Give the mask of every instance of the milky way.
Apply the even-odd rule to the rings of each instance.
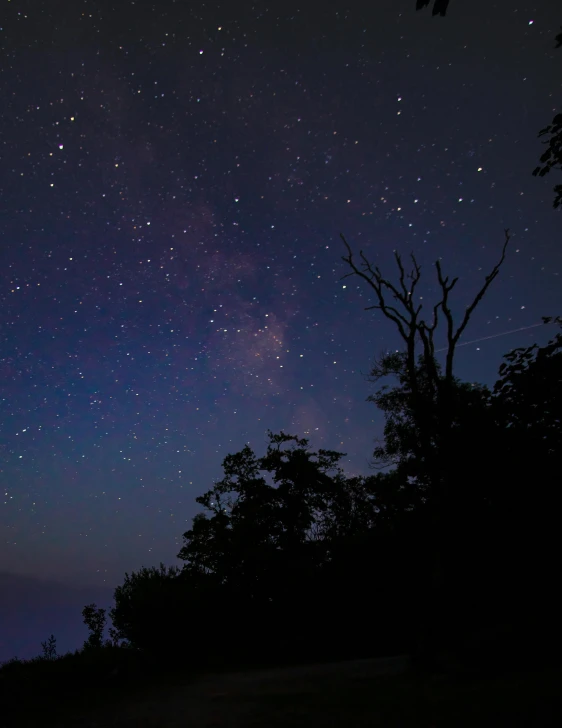
[[[328,6],[317,14],[312,3],[144,3],[7,3],[2,21],[2,143],[0,377],[0,474],[2,486],[0,569],[100,584],[115,584],[138,566],[173,562],[197,506],[193,500],[221,476],[221,459],[248,444],[263,455],[267,428],[310,438],[311,446],[345,451],[345,471],[365,474],[383,419],[366,399],[371,390],[364,377],[376,352],[401,345],[391,325],[369,310],[369,291],[346,275],[340,231],[390,276],[395,274],[393,251],[414,252],[424,268],[421,294],[428,307],[436,294],[433,262],[440,257],[445,272],[459,276],[453,310],[462,311],[498,257],[506,227],[513,235],[505,266],[473,318],[457,360],[457,375],[491,384],[506,350],[549,338],[535,322],[560,312],[560,214],[552,210],[552,179],[531,177],[542,149],[537,135],[561,105],[562,53],[553,47],[561,16],[547,0],[514,9],[510,3],[456,2],[445,19],[415,12],[413,1],[384,0],[361,12]]]

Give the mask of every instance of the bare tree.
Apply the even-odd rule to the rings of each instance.
[[[384,316],[394,323],[406,347],[406,365],[414,400],[414,412],[422,403],[419,399],[419,388],[416,374],[417,354],[417,343],[421,341],[423,362],[429,375],[433,391],[439,396],[446,397],[450,394],[454,376],[454,358],[456,347],[476,308],[497,276],[505,259],[510,236],[508,228],[504,232],[505,237],[500,258],[486,277],[483,284],[467,307],[459,325],[455,325],[449,301],[450,294],[458,280],[458,276],[450,281],[448,276],[444,277],[440,261],[435,263],[441,295],[440,299],[433,307],[430,324],[421,316],[422,304],[416,304],[414,298],[416,288],[421,278],[421,267],[412,253],[411,257],[413,269],[407,274],[399,252],[394,252],[399,274],[398,285],[383,276],[378,266],[372,266],[361,249],[359,267],[355,262],[351,248],[344,236],[339,234],[347,249],[348,255],[341,258],[353,269],[341,279],[357,276],[366,281],[374,292],[377,302],[364,310],[380,310]],[[445,319],[447,341],[444,376],[439,376],[436,363],[434,336],[438,326],[440,311]]]
[[[422,304],[415,301],[415,292],[421,278],[421,267],[412,253],[412,268],[408,273],[398,252],[394,252],[398,271],[398,282],[394,283],[383,275],[378,266],[372,265],[361,250],[359,254],[360,261],[356,262],[351,248],[344,236],[340,235],[348,253],[341,258],[352,270],[341,278],[356,276],[365,281],[375,295],[376,303],[364,310],[378,310],[395,325],[405,345],[404,357],[406,380],[411,393],[410,410],[419,436],[414,446],[419,471],[431,485],[427,539],[432,553],[431,576],[433,606],[427,606],[434,624],[440,621],[439,612],[444,586],[444,553],[448,546],[446,534],[450,515],[451,491],[457,465],[449,454],[453,451],[449,446],[454,415],[454,363],[455,349],[475,310],[498,275],[505,258],[510,239],[509,229],[506,229],[500,257],[467,307],[459,324],[455,324],[450,305],[450,295],[459,278],[444,276],[439,259],[435,264],[440,292],[439,300],[434,304],[429,321],[422,317]],[[444,371],[440,370],[435,358],[435,336],[440,320],[444,321],[447,341]],[[378,376],[392,372],[393,361],[389,359],[386,367],[384,358],[377,368]],[[424,383],[421,387],[419,361],[423,367]],[[422,352],[418,356],[420,342]]]

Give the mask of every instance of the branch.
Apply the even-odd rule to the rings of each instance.
[[[492,282],[496,278],[505,259],[507,249],[510,239],[509,229],[504,229],[505,238],[500,259],[486,278],[482,287],[475,297],[471,305],[466,310],[463,320],[454,337],[455,345],[467,325],[471,315],[478,304],[483,298]]]
[[[410,289],[410,296],[413,300],[415,289],[421,277],[421,267],[418,263],[413,253],[411,253],[411,258],[414,268],[410,276],[411,281],[412,281]]]
[[[452,314],[448,304],[448,295],[456,283],[458,278],[454,279],[451,284],[448,284],[448,278],[443,278],[439,261],[435,262],[438,274],[438,279],[443,292],[443,298],[441,303],[441,307],[447,320],[447,340],[448,344],[447,348],[445,378],[449,384],[452,380],[453,360],[455,347],[467,325],[474,310],[483,298],[492,282],[496,278],[505,259],[507,247],[509,243],[510,239],[509,229],[504,229],[505,237],[500,258],[492,270],[486,277],[483,285],[474,298],[471,304],[466,308],[464,316],[458,329],[454,333],[454,324]]]
[[[369,262],[365,257],[361,250],[360,253],[363,263],[363,270],[359,269],[353,261],[353,254],[351,249],[344,236],[340,232],[340,236],[348,251],[348,257],[342,256],[342,260],[348,264],[352,269],[352,273],[346,274],[342,279],[353,275],[357,275],[365,280],[374,290],[378,300],[378,307],[386,317],[395,323],[402,338],[407,344],[410,339],[404,327],[405,325],[409,327],[409,322],[393,307],[389,307],[386,302],[382,290],[383,282],[382,275],[377,267],[374,271]],[[369,271],[370,277],[363,271],[365,270]]]
[[[341,277],[343,279],[356,274],[367,281],[374,291],[379,303],[368,307],[363,310],[380,309],[387,318],[395,323],[401,336],[407,345],[411,347],[414,341],[417,328],[417,318],[422,308],[421,303],[416,310],[413,304],[413,293],[421,275],[421,268],[412,253],[414,268],[409,277],[412,282],[409,291],[406,282],[406,273],[400,255],[395,251],[395,257],[399,271],[400,290],[388,280],[384,278],[378,266],[373,267],[362,251],[359,252],[363,264],[359,269],[353,259],[353,252],[342,233],[339,234],[347,249],[348,256],[342,256],[342,260],[352,268],[352,272]],[[404,315],[395,307],[388,304],[384,296],[384,289],[388,290],[394,299],[402,305],[409,316]]]

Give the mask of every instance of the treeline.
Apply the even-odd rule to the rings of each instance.
[[[434,435],[427,438],[418,430],[404,353],[384,356],[373,369],[374,376],[396,374],[396,386],[383,386],[371,398],[386,416],[385,439],[375,452],[375,463],[388,468],[366,476],[346,478],[339,464],[343,453],[310,450],[306,439],[270,432],[266,454],[259,458],[248,446],[223,460],[224,478],[195,500],[203,507],[183,537],[182,567],[144,568],[127,576],[115,592],[115,605],[109,614],[120,638],[143,651],[194,666],[292,661],[416,652],[428,628],[430,647],[467,658],[481,634],[496,633],[496,649],[512,660],[541,646],[549,652],[558,627],[560,483],[559,460],[562,449],[562,335],[558,334],[546,346],[517,349],[506,356],[493,389],[454,380],[449,403],[450,429],[445,453]],[[416,365],[428,431],[438,432],[438,403],[430,387],[426,364],[421,356]],[[437,489],[427,477],[430,462],[447,463],[448,489]],[[420,442],[427,449],[420,462]],[[445,518],[436,522],[438,510]]]

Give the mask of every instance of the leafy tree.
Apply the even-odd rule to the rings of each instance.
[[[319,534],[320,522],[338,485],[343,482],[343,474],[337,464],[343,454],[325,450],[313,454],[306,450],[309,441],[282,433],[278,435],[268,432],[270,442],[265,457],[258,459],[248,445],[238,454],[227,456],[223,462],[225,477],[206,493],[195,500],[207,511],[194,519],[192,528],[184,534],[184,545],[177,557],[186,562],[186,572],[211,575],[218,583],[243,591],[250,589],[252,598],[269,599],[276,590],[272,562],[281,568],[281,563],[297,559],[300,567],[311,566],[322,557]],[[272,484],[266,482],[263,472],[270,473]],[[290,449],[281,449],[290,442]]]
[[[381,385],[378,390],[366,399],[377,406],[385,416],[384,437],[374,450],[372,467],[383,467],[394,466],[405,478],[409,487],[403,489],[408,491],[411,508],[420,507],[431,501],[435,488],[432,470],[419,460],[422,436],[419,430],[419,419],[413,409],[412,390],[404,352],[397,352],[389,354],[384,354],[376,360],[369,376],[370,381],[376,383],[391,375],[396,376],[397,386]],[[494,427],[490,390],[486,386],[461,381],[454,377],[449,388],[450,395],[450,415],[446,459],[458,463],[470,450],[472,462],[486,460],[491,447],[490,428]],[[438,390],[430,388],[428,372],[420,355],[416,371],[417,381],[427,406],[426,421],[432,434],[425,444],[432,450],[429,460],[434,462],[443,459],[442,445],[437,434],[440,430],[438,398]],[[455,483],[448,494],[449,505],[464,499],[457,467],[455,471]],[[471,483],[472,501],[475,501],[475,487]],[[442,378],[441,367],[436,364],[436,373]],[[463,507],[466,513],[466,503]]]
[[[491,391],[485,387],[455,381],[450,459],[458,462],[447,503],[446,524],[439,532],[447,546],[442,555],[441,597],[452,606],[455,624],[449,628],[449,638],[482,625],[499,624],[506,620],[517,623],[522,640],[526,630],[529,643],[537,641],[538,620],[542,626],[544,643],[553,639],[558,586],[553,576],[557,569],[558,539],[558,522],[562,498],[551,477],[557,469],[556,455],[561,451],[562,373],[562,335],[558,335],[542,349],[535,345],[510,352],[500,368],[501,377]],[[417,423],[412,413],[409,383],[403,352],[380,356],[373,368],[374,382],[387,375],[396,376],[397,386],[385,385],[369,398],[386,414],[384,440],[375,451],[375,464],[395,466],[395,474],[404,469],[419,498],[416,508],[418,533],[421,538],[417,553],[422,565],[430,556],[425,544],[432,520],[426,521],[425,507],[432,497],[432,484],[416,459]],[[421,357],[418,362],[419,380],[423,386],[427,375]],[[522,596],[526,591],[535,595],[541,611]],[[531,640],[529,634],[530,614],[534,620],[535,637]],[[561,323],[562,319],[545,319],[545,323]],[[419,595],[427,593],[423,584]]]
[[[367,477],[345,478],[339,464],[343,454],[328,450],[309,451],[307,439],[268,432],[269,442],[265,456],[258,458],[248,446],[223,460],[224,477],[196,501],[205,509],[194,518],[178,557],[186,563],[181,571],[175,567],[145,568],[126,576],[124,584],[115,590],[115,605],[110,614],[118,635],[135,647],[150,653],[183,652],[184,660],[193,665],[233,661],[319,659],[324,652],[328,657],[384,650],[384,645],[406,640],[408,632],[404,617],[404,584],[411,580],[412,570],[403,557],[399,521],[410,511],[410,499],[396,482],[396,473],[380,473]],[[364,627],[378,615],[385,627],[384,634]]]
[[[500,377],[494,388],[494,407],[500,433],[498,440],[506,461],[503,489],[498,495],[497,511],[502,513],[506,525],[517,548],[519,567],[539,589],[538,581],[542,581],[541,590],[549,583],[554,587],[553,570],[557,568],[558,552],[559,515],[562,504],[562,495],[556,481],[559,456],[562,451],[562,335],[558,333],[543,348],[536,345],[516,349],[505,356],[505,361],[500,368]],[[542,319],[546,323],[562,324],[562,317]]]
[[[227,456],[223,462],[224,476],[213,488],[195,500],[206,510],[195,518],[191,529],[184,534],[184,545],[177,557],[186,562],[185,573],[198,580],[206,576],[207,587],[217,591],[230,606],[230,614],[237,627],[222,647],[251,658],[265,649],[271,655],[291,649],[293,655],[307,648],[316,636],[301,634],[308,615],[314,614],[321,592],[321,569],[329,560],[329,550],[323,529],[329,529],[326,513],[330,499],[343,479],[338,463],[343,454],[324,450],[314,453],[307,450],[307,440],[282,433],[276,435],[268,431],[269,441],[266,455],[259,459],[247,445],[238,453]],[[298,621],[288,624],[284,615],[292,613],[297,605],[301,615]]]
[[[374,450],[373,467],[391,467],[403,497],[409,501],[407,531],[404,536],[418,565],[418,581],[415,595],[420,607],[413,612],[412,618],[419,612],[420,650],[431,653],[431,640],[446,639],[451,645],[468,625],[480,619],[486,603],[481,599],[482,567],[489,542],[488,534],[492,517],[490,484],[499,468],[495,461],[498,428],[493,415],[492,394],[486,387],[453,379],[451,388],[450,430],[445,453],[439,436],[438,409],[435,392],[427,387],[428,372],[420,355],[417,367],[418,382],[428,404],[427,422],[434,434],[426,443],[431,449],[430,457],[420,461],[418,457],[421,439],[418,419],[413,411],[411,392],[404,352],[380,355],[373,368],[370,381],[378,382],[392,374],[396,379],[394,386],[383,384],[369,398],[385,415],[384,437]],[[444,459],[449,463],[447,471],[447,489],[442,500],[435,503],[435,483],[429,463]],[[432,619],[438,620],[440,629],[432,626]],[[476,531],[479,535],[478,541],[473,540]]]
[[[395,580],[406,578],[396,553],[374,552],[377,544],[382,544],[383,534],[390,532],[397,513],[406,513],[410,504],[400,488],[393,484],[397,475],[382,473],[368,477],[345,478],[338,464],[343,454],[322,449],[315,453],[308,450],[308,441],[291,435],[268,433],[269,439],[266,455],[259,459],[247,445],[240,453],[227,456],[223,462],[225,477],[197,500],[206,510],[194,518],[192,528],[184,534],[184,546],[177,556],[186,562],[183,573],[197,581],[205,578],[230,606],[230,614],[246,637],[246,645],[237,644],[235,635],[229,635],[228,644],[238,652],[253,643],[265,642],[271,655],[290,650],[293,659],[307,651],[317,658],[322,650],[363,649],[376,635],[369,631],[366,638],[361,615],[367,621],[383,610],[380,598],[373,604],[373,593],[385,593],[388,638],[396,634],[398,607],[393,608],[402,592]],[[323,629],[330,631],[330,645],[321,637]],[[377,561],[377,577],[370,576],[374,557]],[[287,624],[286,615],[294,613],[300,616]],[[408,631],[402,621],[400,627],[404,636]]]
[[[499,370],[500,377],[494,388],[502,423],[516,443],[516,448],[525,440],[529,448],[543,459],[551,459],[558,456],[562,449],[562,335],[558,333],[545,347],[540,347],[536,344],[525,348],[517,348],[507,354]],[[562,327],[562,317],[542,317],[545,324],[555,323]]]

